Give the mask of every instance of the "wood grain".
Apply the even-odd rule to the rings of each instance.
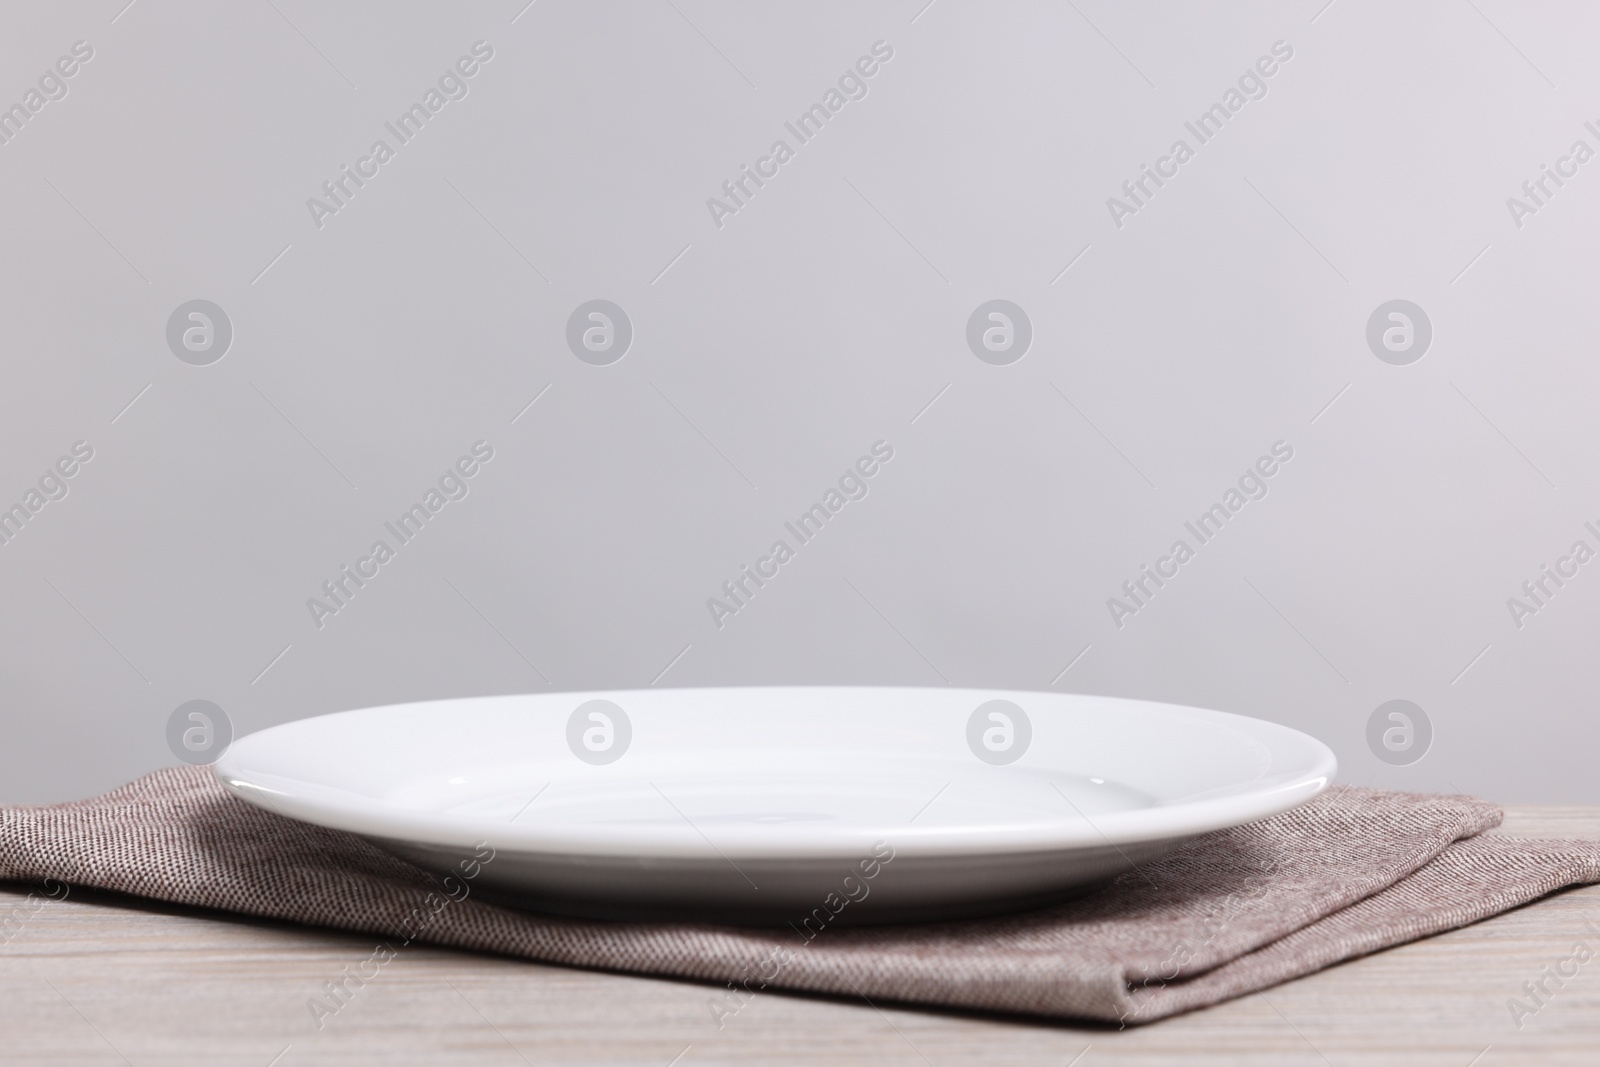
[[[0,1056],[6,1063],[184,1065],[504,1065],[566,1063],[677,1065],[753,1063],[867,1065],[1023,1064],[1076,1065],[1421,1065],[1455,1067],[1600,1063],[1600,955],[1517,1029],[1506,1002],[1583,937],[1585,918],[1600,924],[1600,887],[1566,892],[1479,925],[1348,963],[1234,1002],[1130,1031],[937,1013],[847,1001],[765,993],[719,1030],[706,1006],[713,989],[704,985],[580,971],[421,947],[406,948],[320,1029],[306,1002],[324,983],[371,956],[371,939],[74,891],[67,900],[27,903],[27,887],[0,886],[0,913],[17,912],[0,951]],[[1600,838],[1600,808],[1509,808],[1503,834]]]

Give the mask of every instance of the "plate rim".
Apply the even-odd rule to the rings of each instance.
[[[218,781],[234,796],[269,811],[369,838],[437,847],[470,849],[486,839],[497,849],[524,856],[635,858],[678,862],[775,861],[855,857],[877,841],[889,841],[898,856],[950,859],[1096,848],[1184,838],[1253,822],[1298,807],[1330,787],[1337,772],[1337,759],[1325,743],[1304,732],[1268,720],[1205,708],[1105,695],[1026,690],[891,686],[707,686],[622,690],[582,690],[455,697],[366,707],[291,720],[238,738],[210,768]],[[1256,781],[1285,778],[1277,784],[1226,796],[1102,814],[1064,813],[1060,820],[1033,820],[1015,828],[926,826],[832,827],[818,840],[777,839],[740,828],[719,827],[714,856],[707,855],[708,838],[702,833],[651,836],[632,823],[623,828],[592,825],[493,824],[480,816],[447,816],[395,806],[380,799],[241,766],[240,747],[247,758],[252,738],[311,728],[307,724],[336,717],[477,701],[501,701],[521,698],[628,699],[631,695],[772,693],[925,693],[945,699],[968,693],[973,700],[1043,698],[1055,701],[1081,699],[1195,717],[1263,741],[1276,762],[1284,749],[1298,749],[1304,764],[1266,770]],[[274,787],[291,782],[303,787],[297,793]]]

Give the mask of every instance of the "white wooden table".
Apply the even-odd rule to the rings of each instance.
[[[1481,924],[1356,961],[1216,1008],[1129,1030],[911,1010],[776,993],[762,994],[718,1031],[706,1006],[712,988],[691,983],[594,973],[424,947],[407,948],[320,1030],[306,1002],[324,983],[372,954],[372,939],[83,893],[41,906],[25,904],[26,888],[0,886],[0,913],[17,910],[0,951],[0,1060],[7,1064],[255,1065],[445,1065],[590,1064],[821,1063],[847,1065],[1033,1064],[1086,1067],[1133,1064],[1498,1067],[1544,1064],[1600,1065],[1600,940],[1583,928],[1586,918],[1600,927],[1600,887],[1565,893]],[[1507,1002],[1586,937],[1597,954],[1518,1030]],[[1600,838],[1600,807],[1510,809],[1503,832]]]

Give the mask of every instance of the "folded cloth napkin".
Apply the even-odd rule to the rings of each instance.
[[[1196,838],[1160,859],[1141,864],[1095,894],[1042,909],[980,920],[899,926],[751,929],[680,923],[629,923],[576,920],[497,906],[471,891],[474,868],[451,880],[426,873],[355,836],[285,818],[231,797],[204,767],[161,770],[95,799],[57,805],[0,809],[0,880],[54,880],[190,905],[362,932],[381,938],[373,957],[385,961],[412,940],[556,963],[714,982],[706,1007],[722,1026],[760,989],[788,989],[931,1006],[1141,1023],[1242,995],[1363,954],[1481,920],[1570,885],[1600,882],[1600,842],[1475,836],[1500,823],[1500,809],[1479,799],[1339,787],[1282,816]]]

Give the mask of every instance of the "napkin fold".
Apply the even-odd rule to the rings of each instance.
[[[1500,809],[1479,799],[1338,787],[1283,815],[1196,838],[1157,860],[1142,863],[1095,894],[1038,910],[983,919],[898,926],[753,929],[682,923],[599,922],[539,914],[487,903],[473,889],[474,867],[442,880],[350,834],[286,818],[231,797],[205,767],[157,771],[100,797],[60,805],[0,808],[0,879],[64,882],[183,904],[371,934],[380,964],[413,940],[574,966],[708,981],[707,1012],[725,1026],[757,992],[786,989],[911,1004],[1139,1024],[1253,992],[1351,958],[1484,919],[1568,886],[1600,882],[1600,842],[1476,836],[1500,822]]]

